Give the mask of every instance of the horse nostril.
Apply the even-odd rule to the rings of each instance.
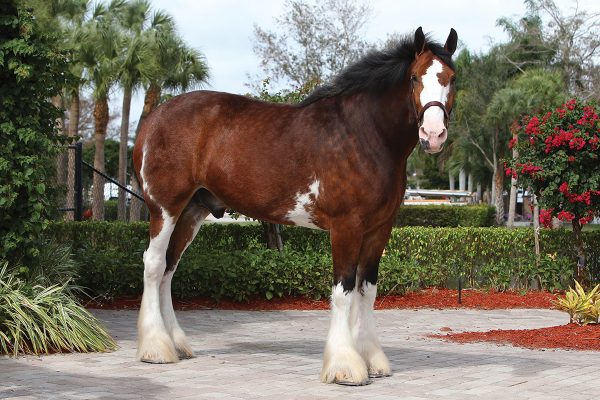
[[[444,128],[441,133],[438,134],[438,138],[441,140],[445,140],[447,136],[447,129]]]
[[[424,150],[428,150],[430,149],[430,145],[429,141],[421,138],[420,141],[420,143],[422,147]]]

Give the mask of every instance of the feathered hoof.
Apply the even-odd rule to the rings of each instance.
[[[368,370],[366,364],[357,352],[346,352],[346,353],[329,356],[326,355],[322,371],[320,377],[321,381],[325,383],[336,383],[344,385],[360,386],[370,384]]]
[[[154,335],[143,338],[138,344],[137,359],[142,362],[158,364],[170,363],[174,363],[179,361],[176,349],[170,337],[166,335]]]

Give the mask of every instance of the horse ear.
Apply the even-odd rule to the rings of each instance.
[[[458,38],[457,33],[452,27],[451,30],[444,47],[451,55],[454,54],[455,51],[457,47],[457,42]]]
[[[415,37],[414,42],[416,50],[416,54],[419,55],[424,51],[425,43],[425,36],[423,32],[422,27],[419,27],[415,32]]]

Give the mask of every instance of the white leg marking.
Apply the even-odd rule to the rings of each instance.
[[[375,331],[375,322],[373,312],[373,307],[377,291],[377,286],[364,281],[361,288],[357,288],[357,292],[352,314],[352,333],[357,350],[367,364],[369,374],[389,376],[391,373],[389,362],[382,349]]]
[[[163,227],[157,236],[151,239],[148,249],[144,254],[144,288],[138,323],[138,343],[137,358],[144,361],[160,363],[176,362],[178,359],[174,344],[166,329],[161,312],[159,287],[166,267],[166,253],[171,235],[174,228],[173,219],[163,209]]]
[[[294,208],[287,213],[286,219],[292,222],[296,225],[316,229],[320,229],[314,223],[311,209],[320,193],[320,182],[317,178],[314,182],[309,185],[308,192],[298,192],[296,195]]]
[[[171,290],[171,282],[175,271],[171,271],[165,274],[160,285],[160,307],[166,331],[170,336],[174,344],[177,354],[180,359],[192,358],[194,354],[192,349],[188,342],[186,335],[179,325],[176,318],[172,303]]]
[[[333,287],[331,299],[331,324],[325,349],[323,368],[321,374],[321,381],[328,383],[339,381],[347,381],[359,384],[364,384],[368,379],[368,372],[365,362],[356,350],[350,327],[350,322],[352,303],[356,295],[355,290],[345,294],[341,283]]]
[[[172,303],[171,288],[171,284],[177,265],[171,270],[163,276],[160,286],[160,308],[166,330],[169,334],[173,341],[179,358],[191,358],[194,356],[193,351],[187,340],[185,333],[178,324]],[[208,211],[205,213],[199,214],[191,236],[182,253],[183,254],[198,232],[204,219],[208,215]],[[176,261],[178,265],[179,260]]]

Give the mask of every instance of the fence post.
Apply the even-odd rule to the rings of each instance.
[[[74,205],[74,217],[75,221],[82,221],[83,217],[83,199],[82,170],[83,165],[82,160],[82,142],[80,141],[75,144],[75,176]]]

